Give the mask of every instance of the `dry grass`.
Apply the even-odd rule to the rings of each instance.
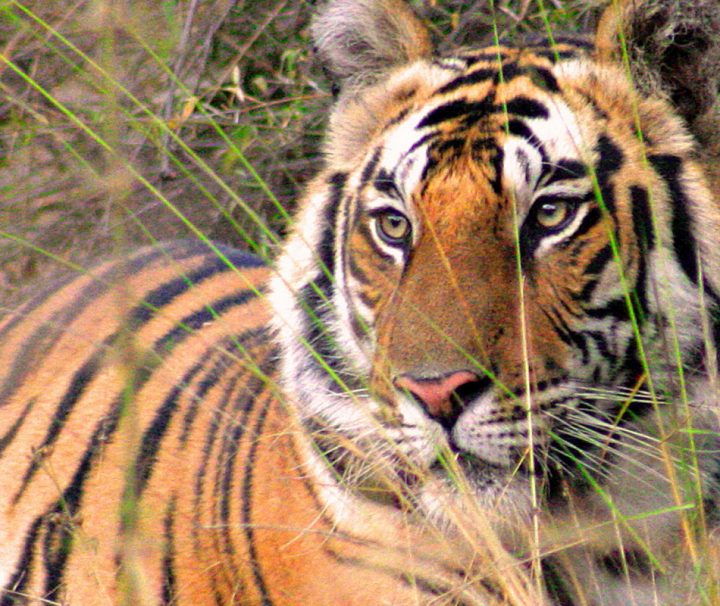
[[[88,265],[95,259],[157,239],[195,237],[187,221],[207,237],[273,257],[275,235],[281,235],[303,184],[317,168],[326,111],[331,99],[320,69],[313,65],[307,30],[311,4],[283,0],[145,1],[79,0],[14,2],[6,0],[0,4],[0,184],[3,195],[0,210],[0,295],[4,299],[27,283],[59,271],[56,256]],[[451,44],[473,42],[493,36],[485,1],[451,0],[444,2],[425,0],[416,6],[440,38]],[[536,31],[543,26],[536,3],[507,1],[497,4],[500,32]],[[575,13],[557,9],[562,4],[546,2],[552,22],[559,28],[575,28],[584,25]]]
[[[164,201],[163,197],[207,236],[247,248],[240,232],[225,216],[230,214],[262,248],[267,243],[241,209],[244,202],[252,206],[275,233],[284,227],[269,191],[288,209],[316,162],[325,94],[309,72],[309,54],[303,29],[308,19],[307,5],[263,0],[256,2],[38,2],[22,5],[4,3],[1,44],[6,61],[0,67],[0,142],[1,148],[0,181],[4,194],[0,217],[3,230],[29,241],[33,247],[85,262],[118,246],[191,235]],[[26,245],[4,239],[0,259],[0,285],[11,289],[54,268]]]

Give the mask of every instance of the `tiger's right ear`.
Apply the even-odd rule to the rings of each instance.
[[[391,69],[431,55],[433,49],[428,30],[404,0],[329,0],[319,10],[312,22],[311,31],[315,49],[328,72],[336,89],[372,84],[381,78]]]

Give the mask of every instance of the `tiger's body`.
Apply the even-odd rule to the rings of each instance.
[[[274,269],[229,249],[180,242],[148,250],[59,284],[8,315],[0,326],[0,570],[1,604],[250,604],[561,604],[694,603],[717,589],[711,535],[718,522],[718,447],[713,324],[720,305],[720,210],[711,168],[712,149],[698,150],[695,135],[668,101],[640,97],[615,59],[615,13],[607,13],[594,48],[580,39],[461,50],[435,57],[424,27],[401,1],[337,0],[324,7],[314,25],[317,47],[343,85],[331,119],[326,166],[311,184]],[[562,548],[546,542],[558,523],[579,530]],[[500,542],[535,561],[533,572],[514,564]],[[543,569],[547,591],[532,580]]]
[[[254,258],[222,247],[217,253],[200,244],[179,243],[140,252],[123,264],[111,263],[60,287],[53,297],[40,296],[6,319],[1,329],[3,347],[17,351],[3,380],[3,399],[13,404],[13,423],[3,425],[3,477],[19,480],[2,494],[3,523],[0,536],[3,605],[49,600],[65,604],[112,604],[126,591],[127,603],[244,604],[372,604],[413,603],[418,590],[399,583],[392,569],[406,571],[410,556],[418,557],[417,568],[423,570],[423,557],[439,565],[441,552],[426,553],[398,512],[379,516],[371,504],[356,512],[364,522],[346,534],[343,521],[325,509],[323,492],[307,461],[314,455],[278,390],[277,350],[268,337],[269,310],[263,294],[269,271]],[[132,492],[142,514],[136,529],[120,504]],[[353,559],[365,556],[388,570],[378,575],[353,565]],[[449,559],[445,570],[433,568],[433,575],[444,575],[455,584],[456,563]],[[336,590],[330,589],[346,567],[350,573]],[[143,590],[133,589],[132,574],[141,574]],[[145,401],[162,401],[159,407],[130,406]],[[95,311],[89,314],[81,302],[92,299]],[[133,548],[139,571],[129,566]],[[68,359],[82,361],[67,373]],[[38,351],[55,352],[35,361]],[[133,546],[132,531],[142,538]],[[31,312],[34,322],[22,321]]]

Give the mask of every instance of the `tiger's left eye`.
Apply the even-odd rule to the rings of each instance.
[[[558,228],[570,219],[574,206],[566,201],[560,200],[553,200],[551,201],[545,201],[540,204],[535,212],[535,218],[538,224],[542,227],[548,229]]]
[[[393,211],[387,211],[379,214],[375,217],[377,233],[384,242],[393,245],[401,245],[405,243],[410,235],[411,229],[411,225],[409,219],[400,213]]]

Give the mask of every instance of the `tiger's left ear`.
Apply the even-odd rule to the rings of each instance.
[[[320,8],[313,19],[311,30],[315,50],[330,76],[336,89],[341,90],[349,86],[373,84],[382,78],[392,69],[431,55],[433,49],[428,30],[404,0],[327,0]]]
[[[626,50],[635,85],[641,93],[660,95],[669,100],[700,141],[708,126],[702,126],[711,117],[717,133],[720,122],[718,86],[720,82],[720,2],[716,0],[687,0],[683,3],[676,0],[613,0],[602,14],[597,31],[595,44],[600,59],[615,62],[621,61]]]

